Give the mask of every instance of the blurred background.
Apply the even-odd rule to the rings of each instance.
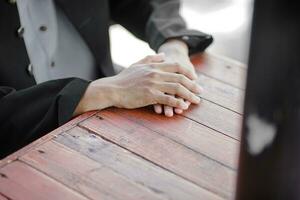
[[[182,2],[181,13],[186,21],[189,28],[196,29],[213,35],[215,39],[213,45],[210,46],[207,51],[231,58],[246,64],[247,63],[249,47],[249,42],[251,31],[252,12],[253,0],[181,0]],[[126,67],[147,55],[154,53],[147,44],[137,39],[120,25],[115,25],[110,28],[111,40],[112,56],[115,63]]]

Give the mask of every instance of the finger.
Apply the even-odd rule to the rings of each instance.
[[[174,108],[174,112],[177,114],[182,114],[183,112],[183,110],[178,108]]]
[[[188,108],[191,104],[191,102],[187,101],[184,102],[188,105]],[[201,102],[201,99],[200,100]]]
[[[156,99],[155,101],[159,104],[166,105],[171,107],[178,108],[185,110],[188,108],[187,104],[181,99],[176,98],[173,96],[162,93],[156,95]]]
[[[183,112],[183,110],[178,108],[175,108],[174,111],[176,114],[182,114]],[[185,102],[188,106],[188,107],[192,104],[188,101],[185,101]]]
[[[160,79],[168,82],[179,83],[181,84],[188,89],[194,93],[199,94],[203,91],[202,87],[201,87],[195,82],[191,80],[185,76],[181,74],[170,73],[168,72],[164,72],[160,74]]]
[[[159,54],[146,56],[146,57],[136,63],[137,64],[143,64],[158,63],[163,62],[165,59],[165,54],[163,53],[161,53]]]
[[[162,105],[158,104],[156,104],[155,106],[154,104],[154,109],[157,114],[161,114],[162,112]]]
[[[177,63],[157,63],[159,64],[155,64],[155,67],[161,70],[166,72],[177,73],[184,75],[190,79],[193,80],[197,79],[197,75],[191,70],[185,67],[181,66]]]
[[[170,117],[172,117],[174,114],[173,109],[174,108],[166,105],[165,104],[164,109],[165,116]]]
[[[159,89],[160,91],[171,95],[175,95],[179,97],[189,101],[195,104],[201,103],[200,102],[200,98],[190,91],[180,84],[178,83],[171,83],[165,82],[163,83],[158,83],[155,87]]]

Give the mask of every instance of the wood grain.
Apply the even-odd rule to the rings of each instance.
[[[196,122],[183,117],[184,116],[177,115],[171,118],[168,118],[162,115],[158,115],[146,109],[133,110],[117,109],[111,109],[107,111],[102,112],[102,113],[111,111],[131,120],[135,123],[146,127],[156,132],[165,137],[167,137],[189,148],[229,167],[236,170],[237,164],[237,159],[239,146],[239,142],[235,140],[206,127]]]
[[[92,199],[96,199],[111,200],[111,199],[118,200],[128,199],[163,200],[164,198],[156,194],[147,188],[130,181],[126,178],[118,174],[109,168],[106,167],[101,164],[94,161],[62,145],[52,141],[46,143],[22,157],[21,160],[36,168],[66,185]]]
[[[209,77],[213,78],[222,82],[241,89],[245,89],[245,84],[247,69],[242,63],[238,63],[238,62],[223,58],[220,58],[220,56],[217,56],[211,53],[205,53],[203,54],[197,54],[191,57],[191,60],[195,67],[197,73],[200,74],[204,74]]]
[[[199,123],[217,131],[221,133],[237,140],[240,140],[240,132],[242,120],[242,116],[241,115],[224,108],[210,102],[203,100],[202,101],[199,105],[191,105],[189,109],[186,111],[184,111],[182,115]]]
[[[99,163],[111,169],[121,175],[138,184],[148,188],[159,195],[165,197],[166,199],[181,200],[183,199],[188,200],[202,199],[211,200],[218,200],[222,198],[184,179],[179,177],[172,173],[152,163],[133,153],[107,141],[96,135],[90,133],[86,130],[77,127],[59,136],[54,140],[60,143]]]
[[[223,83],[212,78],[206,76],[202,74],[199,74],[197,81],[197,82],[204,89],[200,95],[203,98],[221,106],[241,114],[243,113],[243,105],[244,91],[240,89],[234,87]]]
[[[6,165],[6,164],[10,164],[13,161],[17,159],[21,156],[25,154],[29,151],[35,147],[44,143],[50,140],[55,137],[59,134],[74,127],[80,122],[96,114],[96,111],[92,111],[83,114],[71,120],[65,124],[58,128],[52,131],[46,135],[36,140],[28,145],[17,151],[8,156],[0,161],[0,168]]]
[[[202,101],[199,106],[193,105],[181,115],[177,115],[172,118],[154,114],[152,107],[133,110],[128,110],[112,108],[97,112],[91,112],[80,116],[8,157],[0,162],[0,200],[37,199],[89,199],[120,200],[127,199],[190,200],[202,199],[211,200],[232,199],[235,186],[238,150],[243,110],[242,107],[245,85],[246,68],[243,64],[211,54],[205,53],[193,56],[192,61],[199,76],[198,82],[205,90],[201,93]]]
[[[94,117],[81,123],[82,126],[121,146],[166,169],[196,184],[225,198],[229,198],[233,191],[235,178],[235,172],[232,170],[182,145],[176,142],[140,125],[132,123],[132,122],[114,113],[101,113],[101,119]]]
[[[31,200],[47,200],[60,199],[63,197],[64,200],[86,200],[88,199],[72,190],[41,173],[25,164],[18,161],[13,162],[0,169],[0,192],[6,195],[9,199],[18,200],[30,199]]]

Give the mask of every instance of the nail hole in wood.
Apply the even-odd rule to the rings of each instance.
[[[39,29],[40,31],[45,32],[47,29],[48,28],[44,25],[41,25]]]
[[[44,154],[46,152],[42,150],[38,150],[39,153]]]
[[[8,178],[6,174],[0,173],[0,177],[3,178]]]
[[[100,117],[102,116],[96,115],[97,118],[101,120],[104,120],[104,118]]]

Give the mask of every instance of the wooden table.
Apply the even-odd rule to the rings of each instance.
[[[190,110],[181,115],[170,118],[154,114],[151,108],[146,108],[134,110],[127,110],[111,108],[100,112],[90,112],[78,117],[66,124],[8,157],[0,162],[0,199],[26,200],[61,199],[65,200],[88,199],[107,199],[116,200],[155,199],[202,200],[231,199],[234,195],[241,122],[242,116],[242,103],[244,94],[245,66],[234,61],[209,54],[199,55],[192,58],[199,75],[199,82],[205,90],[201,95],[203,100],[200,106],[192,106]]]

